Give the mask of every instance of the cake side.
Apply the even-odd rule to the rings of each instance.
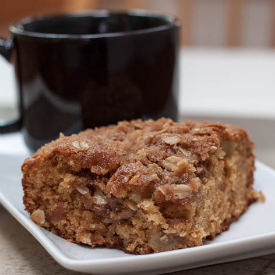
[[[71,241],[96,246],[114,247],[133,253],[143,254],[201,245],[207,238],[211,238],[228,228],[231,222],[237,219],[258,196],[252,187],[254,166],[253,143],[249,140],[247,132],[237,127],[206,122],[200,123],[194,122],[176,123],[168,119],[122,122],[115,126],[103,127],[93,130],[87,130],[79,134],[68,137],[61,136],[58,140],[44,146],[31,158],[27,159],[22,166],[23,175],[24,203],[34,222]]]

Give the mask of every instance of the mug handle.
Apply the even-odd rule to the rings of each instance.
[[[19,130],[21,127],[21,120],[22,122],[21,116],[17,119],[9,121],[1,122],[0,125],[0,134],[13,132]],[[12,40],[5,40],[1,38],[0,39],[0,55],[2,55],[9,63],[11,59],[12,48],[13,46]]]

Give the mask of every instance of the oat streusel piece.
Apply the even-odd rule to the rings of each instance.
[[[144,121],[138,120],[128,122],[124,121],[114,125],[86,131],[67,137],[62,135],[56,140],[44,146],[35,153],[32,158],[26,159],[22,167],[23,175],[24,203],[33,221],[47,229],[67,239],[92,246],[101,246],[118,248],[131,253],[141,254],[164,251],[201,245],[208,238],[212,238],[224,230],[248,208],[249,204],[261,197],[252,187],[254,166],[253,144],[250,140],[246,131],[237,127],[206,122],[200,123],[191,121],[178,123],[166,119]]]

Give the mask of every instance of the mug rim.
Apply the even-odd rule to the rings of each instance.
[[[99,38],[118,37],[130,35],[136,35],[140,34],[153,33],[161,31],[167,30],[174,27],[179,28],[180,24],[176,16],[171,15],[167,15],[160,13],[143,10],[113,11],[107,10],[103,10],[83,11],[78,12],[66,13],[55,14],[36,16],[32,16],[23,18],[15,24],[10,26],[9,29],[12,34],[30,38],[53,39],[88,39]],[[159,26],[146,28],[138,30],[134,30],[126,31],[104,33],[90,34],[63,34],[45,33],[32,31],[28,31],[23,29],[23,25],[29,23],[40,20],[62,17],[66,18],[73,17],[96,16],[100,16],[121,15],[138,16],[146,18],[151,17],[163,19],[167,22]]]

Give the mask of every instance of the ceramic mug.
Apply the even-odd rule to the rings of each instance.
[[[1,133],[22,129],[25,141],[30,150],[35,150],[43,144],[57,138],[60,132],[68,135],[89,128],[116,123],[121,120],[156,118],[164,116],[177,120],[178,80],[179,22],[174,18],[169,16],[139,12],[123,12],[93,11],[95,12],[26,18],[10,28],[11,36],[9,40],[0,39],[0,53],[14,65],[18,92],[20,117],[17,121],[7,122],[0,126]]]

